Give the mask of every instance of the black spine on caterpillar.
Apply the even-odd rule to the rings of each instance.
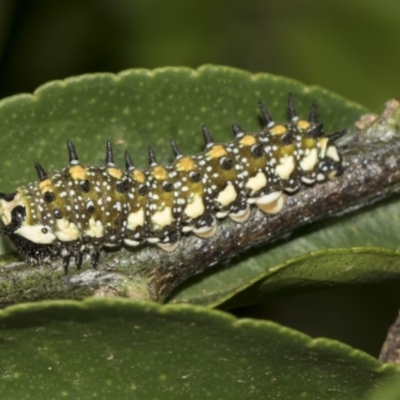
[[[126,171],[115,167],[111,143],[107,141],[105,166],[81,165],[74,145],[68,140],[69,166],[49,174],[36,162],[38,181],[28,184],[9,194],[0,193],[0,212],[4,226],[0,233],[9,237],[19,251],[31,261],[40,262],[56,256],[62,256],[66,271],[72,256],[80,269],[83,254],[91,254],[93,268],[97,264],[102,247],[115,247],[124,244],[131,247],[147,242],[156,244],[165,251],[173,251],[177,246],[182,233],[192,232],[202,238],[212,237],[217,228],[217,220],[227,217],[238,223],[243,223],[250,216],[252,203],[263,212],[272,214],[280,212],[285,204],[286,196],[295,193],[302,184],[310,185],[332,178],[343,170],[341,157],[334,141],[345,134],[345,130],[329,134],[323,133],[323,125],[317,122],[317,108],[314,102],[308,120],[300,119],[297,115],[292,97],[289,93],[289,122],[282,124],[275,123],[263,104],[259,103],[264,122],[264,129],[258,133],[245,133],[239,125],[233,125],[234,140],[224,144],[214,143],[208,127],[202,126],[206,149],[198,155],[183,155],[172,140],[171,145],[175,159],[172,164],[164,166],[158,163],[153,149],[149,146],[149,168],[143,171],[135,167],[129,154],[125,153]]]

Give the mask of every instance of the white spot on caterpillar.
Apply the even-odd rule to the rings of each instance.
[[[198,195],[194,195],[191,200],[189,204],[185,207],[184,212],[189,218],[196,218],[202,215],[203,215],[205,208],[204,209],[204,204],[202,198]]]
[[[283,194],[278,198],[275,201],[267,203],[257,203],[258,208],[265,213],[271,214],[275,214],[281,211],[286,201],[287,197],[287,196]]]
[[[34,243],[41,244],[49,244],[55,241],[57,237],[53,233],[50,227],[40,224],[35,225],[23,225],[18,229],[14,233],[19,235],[25,238]]]
[[[220,211],[216,213],[216,217],[220,219],[224,218],[229,214],[229,210],[225,211]]]
[[[275,201],[282,196],[283,191],[276,191],[255,199],[255,203],[258,204],[269,204]]]
[[[179,243],[177,242],[173,243],[157,243],[158,246],[163,250],[167,252],[171,252],[175,250],[178,246]]]
[[[196,235],[202,238],[209,238],[213,236],[216,232],[217,228],[217,224],[215,219],[214,219],[211,226],[204,226],[200,228],[195,228],[193,231]]]
[[[250,189],[253,191],[258,191],[265,187],[267,183],[267,179],[264,173],[262,172],[258,172],[255,176],[248,179],[245,185],[245,187]]]
[[[325,180],[325,175],[321,173],[318,173],[317,178],[316,177],[317,181],[321,182]]]
[[[155,244],[159,242],[161,240],[158,238],[147,238],[147,240],[150,244],[151,243]]]
[[[336,162],[340,162],[340,158],[336,148],[336,147],[332,145],[328,147],[326,154],[326,156],[330,158],[334,161]]]
[[[283,179],[287,180],[292,172],[294,171],[295,167],[295,161],[293,156],[285,156],[287,157],[283,157],[280,159],[280,163],[276,166],[275,170],[277,175],[282,179]]]
[[[241,210],[236,213],[233,213],[229,214],[229,217],[234,221],[238,223],[242,223],[246,221],[250,216],[251,212],[250,208],[247,204],[247,206],[245,209]]]
[[[171,225],[174,220],[172,215],[172,211],[171,207],[166,207],[161,211],[159,211],[155,213],[151,216],[151,220],[154,225],[158,228],[162,228],[166,226],[167,225]]]
[[[127,220],[127,228],[133,230],[134,230],[139,226],[143,226],[145,219],[144,211],[145,210],[141,209],[136,212],[130,213]]]
[[[218,194],[217,201],[223,206],[227,206],[233,202],[237,197],[237,193],[233,185],[228,183],[226,187]]]
[[[138,241],[125,238],[124,241],[125,244],[129,246],[133,246],[134,247],[139,245],[141,243]]]
[[[315,179],[306,177],[307,176],[302,176],[301,179],[303,183],[307,184],[311,184],[315,183]]]
[[[89,222],[89,228],[83,232],[87,236],[93,237],[100,238],[104,236],[104,227],[101,221],[97,220],[96,222],[94,218],[95,217],[91,217],[88,222]]]
[[[304,156],[300,162],[300,166],[303,171],[308,171],[313,170],[318,161],[318,157],[317,150],[318,149],[314,148],[312,149],[311,149],[308,155]]]
[[[60,241],[66,242],[76,240],[80,237],[80,233],[78,228],[76,224],[68,221],[65,217],[56,221],[56,225],[55,234]]]

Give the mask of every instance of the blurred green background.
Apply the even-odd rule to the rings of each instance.
[[[171,0],[8,0],[0,2],[0,97],[26,91],[30,92],[46,81],[89,72],[107,71],[114,72],[133,67],[152,68],[169,65],[178,65],[194,67],[207,63],[229,65],[255,72],[269,72],[294,78],[309,84],[317,84],[376,110],[388,99],[400,95],[397,74],[400,69],[399,45],[400,29],[400,2],[396,0],[297,0]]]
[[[47,81],[90,72],[116,72],[130,68],[153,68],[171,65],[196,67],[206,63],[229,65],[255,72],[268,72],[293,78],[311,85],[319,85],[369,107],[373,111],[378,111],[387,99],[400,96],[397,74],[400,69],[399,43],[400,31],[400,2],[396,0],[298,0],[190,0],[0,0],[0,97],[31,91]],[[338,339],[377,356],[389,325],[394,319],[400,304],[400,284],[396,282],[372,287],[353,287],[277,300],[266,305],[248,307],[236,311],[237,315],[269,318],[315,336],[325,336]]]

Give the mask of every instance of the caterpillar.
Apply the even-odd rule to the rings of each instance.
[[[170,141],[175,160],[169,165],[159,165],[152,147],[148,148],[149,167],[145,171],[136,168],[128,152],[125,152],[125,172],[115,165],[112,144],[107,140],[105,164],[99,167],[80,163],[74,144],[68,139],[69,166],[48,175],[39,163],[35,163],[39,181],[17,188],[13,193],[0,193],[0,214],[4,226],[0,231],[1,235],[8,236],[18,251],[32,263],[45,262],[54,257],[61,257],[66,273],[72,257],[79,270],[85,255],[91,258],[92,267],[96,269],[102,248],[122,246],[135,247],[145,243],[155,244],[165,251],[173,251],[178,246],[180,237],[190,233],[206,239],[216,232],[218,220],[228,217],[239,225],[249,218],[252,208],[257,207],[264,213],[273,214],[281,212],[287,197],[296,193],[302,185],[310,185],[333,178],[343,171],[342,159],[335,141],[345,134],[346,129],[326,135],[323,130],[323,124],[317,121],[317,104],[313,102],[308,120],[299,118],[296,112],[293,96],[288,94],[288,122],[279,124],[274,121],[263,103],[259,102],[264,127],[259,133],[247,133],[237,124],[233,124],[234,139],[228,143],[215,143],[207,127],[203,125],[202,130],[205,143],[205,151],[196,155],[183,155],[175,142]]]

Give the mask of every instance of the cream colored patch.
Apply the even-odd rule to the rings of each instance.
[[[226,155],[227,153],[223,146],[219,145],[215,145],[207,152],[206,156],[212,159],[219,158]]]
[[[160,180],[166,180],[168,177],[168,173],[166,169],[164,167],[160,166],[156,166],[152,171],[152,175],[155,179]]]
[[[89,228],[83,232],[87,236],[88,236],[96,238],[100,238],[104,236],[104,227],[101,221],[97,220],[97,222],[92,216],[89,221]]]
[[[138,241],[125,238],[124,241],[124,242],[126,245],[134,247],[139,245],[141,243]]]
[[[188,225],[183,227],[182,227],[181,231],[185,233],[193,231],[194,227],[193,225]]]
[[[282,135],[286,133],[287,133],[287,128],[283,125],[275,125],[270,131],[272,135]]]
[[[55,241],[56,237],[50,228],[41,224],[35,225],[23,225],[18,229],[14,233],[19,235],[25,238],[34,243],[41,244],[49,244]],[[45,229],[48,233],[43,233],[41,229]]]
[[[337,150],[335,146],[332,145],[327,148],[326,156],[330,158],[336,162],[340,162],[340,158]]]
[[[258,172],[255,176],[248,179],[245,185],[245,187],[255,192],[260,190],[267,185],[267,180],[266,175],[262,172]]]
[[[308,130],[310,127],[311,126],[309,122],[305,120],[299,120],[297,123],[297,127],[302,130]]]
[[[167,252],[171,252],[175,250],[178,246],[179,242],[174,242],[176,243],[157,243],[157,247],[158,246],[163,250]]]
[[[219,193],[217,199],[218,203],[222,205],[223,206],[227,206],[233,202],[237,197],[237,193],[233,185],[229,184],[220,192]]]
[[[282,179],[289,179],[290,174],[294,171],[295,167],[295,160],[293,156],[288,156],[280,158],[280,163],[276,166],[275,170],[277,175]]]
[[[85,180],[86,178],[86,169],[79,165],[74,165],[76,166],[72,166],[69,168],[69,172],[71,176],[74,180]]]
[[[328,146],[329,139],[327,138],[320,138],[318,142],[320,149],[320,155],[321,159],[325,158],[327,146]]]
[[[256,143],[256,138],[254,136],[250,135],[245,135],[240,141],[239,143],[245,146],[251,146]]]
[[[301,179],[303,183],[307,184],[311,184],[315,183],[315,179],[306,177],[304,176],[302,176]]]
[[[283,207],[286,202],[287,197],[284,193],[283,195],[279,197],[279,198],[272,202],[267,204],[261,204],[257,203],[257,205],[262,212],[269,214],[276,214],[281,211]]]
[[[173,218],[172,211],[171,207],[166,207],[161,211],[156,212],[151,216],[151,220],[154,225],[159,228],[162,228],[168,225],[171,225],[174,220]]]
[[[229,210],[225,211],[220,211],[216,213],[216,217],[219,219],[222,219],[226,217],[227,215],[228,217],[229,211]]]
[[[127,228],[131,230],[135,230],[138,226],[143,226],[145,221],[144,209],[140,209],[140,210],[130,213],[127,220]]]
[[[150,243],[156,244],[156,243],[160,242],[160,239],[155,237],[153,238],[147,238],[147,241]]]
[[[52,188],[51,180],[49,179],[45,179],[39,183],[39,188],[42,194],[47,191],[51,192],[53,191]]]
[[[11,215],[12,210],[16,207],[19,206],[25,207],[27,209],[26,205],[19,191],[17,191],[16,195],[15,195],[13,200],[9,202],[3,199],[0,199],[0,206],[1,218],[4,224],[4,225],[8,225],[11,221],[12,220]]]
[[[325,180],[325,175],[321,173],[318,173],[316,178],[317,180],[317,181],[321,182]]]
[[[201,196],[195,194],[192,198],[191,202],[186,206],[184,210],[184,214],[190,218],[196,218],[202,215],[203,215],[204,211],[205,210],[203,201]]]
[[[179,171],[190,171],[194,169],[195,168],[195,164],[193,160],[191,158],[187,157],[182,157],[176,164],[176,169]]]
[[[111,168],[107,168],[107,173],[111,176],[117,179],[121,179],[123,175],[123,173],[120,169],[113,167],[109,167]]]
[[[56,225],[55,234],[59,240],[65,242],[77,240],[80,236],[80,233],[78,228],[76,224],[72,222],[70,222],[65,218],[63,218],[56,221]],[[90,225],[90,220],[89,223]]]
[[[198,237],[205,238],[209,238],[213,236],[216,232],[217,228],[217,224],[215,220],[214,220],[212,225],[210,226],[206,226],[199,228],[194,229],[193,231]]]
[[[134,169],[136,170],[133,170],[132,175],[133,178],[136,182],[143,183],[145,182],[145,177],[142,171],[138,170]]]
[[[281,191],[276,191],[255,199],[255,203],[258,204],[264,204],[266,205],[276,201],[278,199],[282,196],[283,192]]]
[[[318,161],[318,157],[317,150],[318,149],[314,148],[310,150],[309,154],[302,158],[300,162],[300,166],[303,171],[308,171],[313,170]]]
[[[119,246],[119,243],[104,243],[104,246],[108,248],[114,248]]]
[[[233,213],[229,214],[229,217],[234,221],[238,223],[242,223],[244,222],[250,217],[251,211],[249,206],[247,206],[246,209],[240,211],[236,213]]]

